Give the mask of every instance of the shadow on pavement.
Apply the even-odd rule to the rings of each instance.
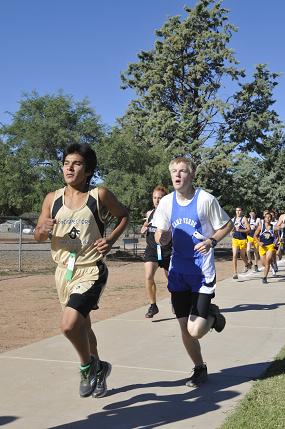
[[[0,414],[0,426],[3,426],[8,424],[18,419],[20,417],[12,416],[1,416]]]
[[[157,319],[150,321],[153,323],[161,322],[166,321],[173,320],[177,318],[175,317],[170,317],[168,318]]]
[[[219,408],[219,403],[231,399],[240,395],[240,391],[228,390],[232,387],[260,377],[269,366],[268,362],[259,363],[224,369],[217,373],[209,374],[209,381],[199,388],[190,389],[183,393],[169,394],[164,395],[155,393],[158,388],[169,388],[182,387],[185,383],[185,379],[170,381],[161,380],[157,382],[151,383],[127,385],[117,389],[113,389],[108,393],[108,397],[113,397],[120,393],[130,392],[129,399],[112,403],[107,405],[101,410],[96,413],[90,415],[85,419],[57,426],[50,427],[49,429],[91,429],[104,427],[104,429],[129,429],[138,428],[153,429],[164,425],[173,424],[210,412]],[[148,393],[137,394],[138,389],[147,389]],[[94,399],[94,408],[100,406],[99,399]],[[135,396],[132,395],[131,391],[135,391]]]
[[[235,306],[227,308],[220,308],[221,312],[224,313],[231,313],[245,311],[267,310],[274,310],[280,307],[285,305],[285,302],[281,303],[268,304],[253,304],[247,303],[249,304],[243,303],[245,304],[239,304]]]

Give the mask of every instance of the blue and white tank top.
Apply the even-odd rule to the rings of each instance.
[[[245,240],[247,238],[247,234],[244,232],[234,230],[233,234],[233,238],[241,240]],[[243,217],[239,218],[239,219],[235,217],[231,220],[233,220],[234,226],[239,228],[240,229],[246,229],[245,225],[242,223]]]
[[[262,219],[261,224],[261,232],[259,237],[259,241],[261,241],[265,245],[269,245],[274,243],[275,239],[274,231],[274,227],[271,223],[270,228],[269,230],[268,230],[265,225],[265,223]]]
[[[200,189],[196,189],[193,199],[185,206],[178,204],[176,192],[173,193],[173,197],[171,217],[173,251],[170,268],[179,273],[201,276],[201,282],[209,283],[213,281],[215,277],[214,254],[213,248],[205,255],[203,255],[194,249],[194,246],[209,237],[203,236],[202,225],[197,208],[197,202],[200,191]]]

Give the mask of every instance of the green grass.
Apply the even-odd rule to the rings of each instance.
[[[239,404],[230,416],[226,420],[224,424],[219,429],[281,429],[285,429],[285,346],[267,370],[253,386],[249,392]]]

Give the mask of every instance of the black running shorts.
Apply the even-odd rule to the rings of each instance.
[[[180,292],[171,292],[171,298],[172,304],[175,314],[177,318],[190,317],[188,316],[193,315],[198,316],[207,319],[209,314],[209,307],[212,299],[215,295],[214,293],[210,294],[206,294],[202,293],[187,291],[182,291]]]
[[[144,255],[144,262],[153,262],[157,263],[160,268],[165,268],[163,269],[168,270],[170,262],[171,254],[168,250],[166,253],[162,247],[162,260],[158,260],[157,252],[157,248],[152,246],[147,246]]]
[[[89,314],[91,310],[98,308],[97,304],[107,282],[108,275],[108,271],[107,266],[103,263],[98,263],[99,273],[99,277],[91,286],[86,292],[80,294],[78,293],[71,293],[69,300],[65,306],[73,308],[85,317]]]

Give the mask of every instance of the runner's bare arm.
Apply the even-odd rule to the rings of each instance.
[[[168,231],[159,229],[157,229],[155,233],[155,239],[156,243],[162,245],[160,246],[164,246],[166,245],[170,242],[172,234],[170,228]]]
[[[225,237],[232,231],[233,223],[230,219],[226,224],[212,234],[211,238],[213,238],[218,242],[222,240]],[[209,251],[212,246],[212,242],[209,237],[207,239],[197,244],[194,248],[196,250],[203,254],[205,254]]]
[[[263,246],[263,243],[259,241],[259,237],[261,230],[261,225],[260,223],[255,231],[254,236],[253,238],[257,241],[260,246]]]
[[[285,218],[285,214],[284,214],[280,215],[280,216],[276,225],[277,230],[278,229],[280,229],[284,228]]]
[[[55,219],[51,219],[51,208],[54,197],[54,192],[50,192],[45,198],[43,202],[42,207],[41,213],[38,220],[36,228],[35,227],[34,237],[36,241],[44,241],[48,239],[49,235],[53,228],[56,222]]]
[[[103,207],[107,209],[113,217],[117,218],[117,222],[113,230],[107,237],[96,240],[94,244],[97,247],[98,251],[104,255],[108,253],[111,249],[113,245],[122,233],[126,227],[128,222],[129,213],[126,207],[121,203],[117,199],[113,193],[105,187],[101,187],[99,190],[99,197],[100,203]]]
[[[248,221],[246,217],[244,217],[243,220],[243,225],[247,228],[243,231],[248,234],[250,231],[250,226]]]
[[[142,234],[144,234],[146,232],[149,225],[148,220],[149,214],[150,216],[151,211],[148,211],[146,214],[145,221],[142,226],[140,232]]]

